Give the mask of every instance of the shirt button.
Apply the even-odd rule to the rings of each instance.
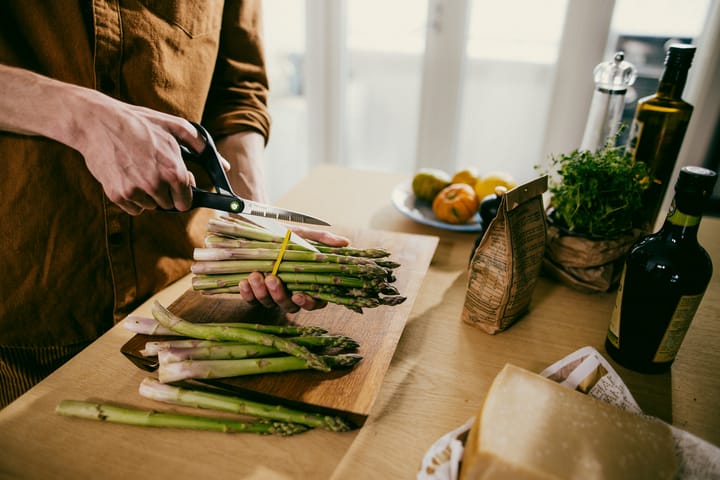
[[[102,91],[107,93],[108,92],[113,92],[115,89],[115,85],[116,87],[115,81],[111,78],[107,76],[103,76],[101,79],[100,86]]]

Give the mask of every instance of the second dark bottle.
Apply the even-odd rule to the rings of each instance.
[[[714,171],[698,167],[684,167],[681,171],[675,187],[675,196],[666,220],[660,231],[639,240],[629,251],[608,329],[605,347],[611,357],[625,367],[642,372],[651,373],[667,371],[673,362],[712,276],[712,260],[696,238],[702,216],[703,208],[713,189],[717,176]]]

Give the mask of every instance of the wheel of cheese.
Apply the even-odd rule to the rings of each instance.
[[[497,479],[580,479],[584,480],[607,479],[674,479],[676,468],[674,445],[669,426],[659,420],[634,414],[560,385],[539,375],[512,365],[506,365],[495,379],[468,435],[460,471],[460,480]]]

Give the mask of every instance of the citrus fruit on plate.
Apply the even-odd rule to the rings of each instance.
[[[461,183],[466,184],[474,187],[479,178],[479,175],[476,169],[472,168],[468,168],[459,171],[454,174],[451,180],[452,184]]]
[[[475,185],[475,191],[479,199],[483,199],[487,196],[495,193],[495,187],[502,186],[509,190],[517,186],[517,183],[509,173],[498,171],[490,172],[480,177]]]

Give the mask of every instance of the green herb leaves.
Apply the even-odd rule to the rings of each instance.
[[[551,179],[549,191],[552,195],[551,205],[554,209],[554,219],[573,233],[608,238],[632,231],[634,219],[642,207],[643,193],[652,182],[645,162],[634,162],[630,153],[623,148],[608,144],[595,152],[575,150],[567,154],[552,157],[552,165],[556,170],[559,177]]]

